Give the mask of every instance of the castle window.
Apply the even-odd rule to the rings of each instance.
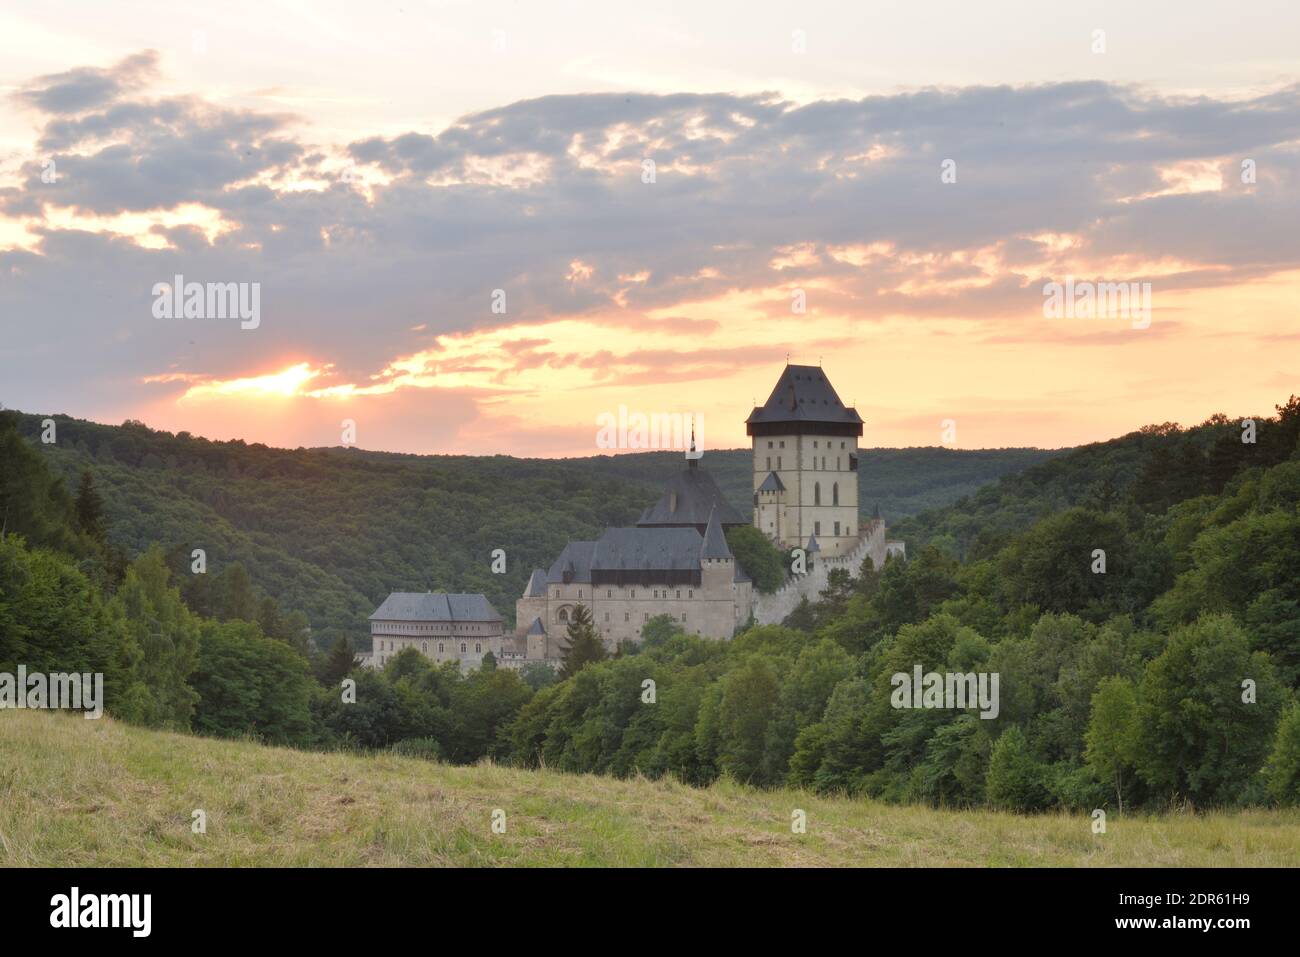
[[[820,535],[821,531],[820,522],[815,522],[814,534]]]
[[[840,523],[835,521],[834,526],[834,534],[836,537],[840,536]]]
[[[604,621],[607,622],[610,620],[610,613],[605,611],[604,616]]]
[[[625,612],[624,620],[627,622],[631,619],[629,613]]]
[[[766,459],[766,468],[769,472],[771,469],[771,458],[769,455]]]
[[[773,448],[773,443],[770,439],[767,444],[767,446],[769,449]]]
[[[838,483],[834,483],[832,491],[833,505],[839,505]]]
[[[429,649],[427,642],[422,642],[422,652],[427,654]]]
[[[820,483],[815,483],[814,488],[814,505],[821,505],[820,487]]]
[[[840,445],[841,449],[844,449],[845,447],[845,442],[843,441],[841,441]]]
[[[441,641],[438,645],[438,651],[441,655],[445,650],[444,645]]]
[[[777,470],[782,470],[782,459],[779,455],[777,458]]]
[[[648,621],[649,616],[648,612],[644,612],[643,615],[643,621],[649,622]]]
[[[841,470],[841,458],[837,456],[836,463],[836,470]]]
[[[608,589],[607,590],[607,599],[612,597],[612,590]]]
[[[693,590],[688,590],[688,598],[693,598]]]
[[[818,448],[818,441],[816,440],[815,439],[813,445],[814,449]]]
[[[568,622],[567,609],[561,609],[558,613],[558,620],[561,622]]]
[[[675,597],[680,600],[680,590],[679,588],[676,592]]]
[[[475,647],[476,651],[476,653],[481,653],[481,643],[476,643]]]
[[[631,589],[633,590],[630,590],[630,598],[635,599],[636,594],[635,589]]]
[[[461,652],[464,653],[467,651],[467,647],[466,643],[462,642],[460,648]]]
[[[682,613],[681,618],[681,622],[685,623],[687,619],[686,613]]]

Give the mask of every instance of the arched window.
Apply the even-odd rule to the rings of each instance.
[[[820,483],[815,483],[814,488],[814,505],[820,505]]]
[[[422,643],[422,649],[423,653],[427,654],[429,649],[427,641]]]
[[[462,642],[461,645],[460,649],[462,653],[466,653],[467,647],[466,643]]]
[[[560,622],[568,622],[568,614],[567,609],[559,609],[558,617]]]
[[[839,505],[838,484],[837,482],[833,484],[832,496],[833,498],[832,505]]]
[[[476,643],[476,653],[481,653],[481,643]]]
[[[443,653],[445,649],[444,648],[444,643],[440,642],[438,645],[438,651],[439,653]]]

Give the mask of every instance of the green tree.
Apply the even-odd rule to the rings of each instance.
[[[988,802],[996,807],[1019,811],[1041,810],[1049,804],[1050,795],[1045,785],[1046,770],[1035,758],[1021,729],[1013,725],[1005,730],[994,743],[990,756],[986,782]]]
[[[594,626],[591,611],[584,605],[580,604],[575,607],[567,629],[567,643],[563,653],[563,662],[560,673],[562,678],[571,678],[587,665],[605,660],[607,656],[605,646]]]
[[[230,737],[250,734],[270,743],[301,745],[310,744],[312,720],[310,704],[313,688],[305,660],[284,643],[265,637],[256,623],[216,621],[204,621],[200,633],[198,660],[191,681],[198,698],[192,723],[196,733]]]
[[[141,650],[137,673],[147,692],[140,719],[144,724],[187,730],[197,697],[187,682],[196,664],[199,644],[199,620],[185,606],[177,589],[170,584],[170,573],[161,548],[153,547],[131,564],[112,604],[122,621],[131,643]]]
[[[75,510],[79,529],[95,541],[102,543],[105,539],[103,501],[96,488],[91,470],[87,467],[82,473],[75,499]]]
[[[758,529],[750,525],[729,528],[725,534],[727,543],[740,567],[749,575],[755,588],[762,593],[771,593],[780,588],[784,581],[786,567],[783,563],[783,553]]]
[[[1277,679],[1267,653],[1251,652],[1244,632],[1228,615],[1207,616],[1173,633],[1164,651],[1147,665],[1140,685],[1138,713],[1141,730],[1137,771],[1158,793],[1180,795],[1202,805],[1238,804],[1268,756],[1278,718],[1288,693]],[[1250,693],[1242,686],[1250,681]]]
[[[350,642],[346,637],[340,637],[335,643],[326,659],[321,672],[321,681],[326,687],[335,688],[354,669],[356,654]]]
[[[1111,784],[1114,788],[1119,812],[1123,814],[1123,795],[1124,779],[1134,766],[1138,747],[1137,700],[1133,685],[1127,678],[1114,676],[1102,680],[1092,698],[1092,714],[1085,737],[1085,759],[1099,780]]]
[[[1292,703],[1284,713],[1277,727],[1274,746],[1266,768],[1267,789],[1271,797],[1283,806],[1300,806],[1300,703]]]

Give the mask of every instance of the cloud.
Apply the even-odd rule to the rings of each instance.
[[[105,105],[145,85],[158,75],[158,55],[156,51],[146,50],[125,58],[111,68],[80,67],[61,73],[39,77],[15,94],[20,102],[49,114],[75,114]]]
[[[434,352],[455,336],[487,351],[445,365],[506,390],[518,376],[564,373],[566,388],[713,380],[748,365],[776,362],[792,345],[834,353],[840,333],[906,318],[920,325],[957,321],[988,327],[988,342],[1056,341],[1054,334],[1017,328],[1041,316],[1042,283],[1068,276],[1133,281],[1156,277],[1158,291],[1221,288],[1296,269],[1300,262],[1300,85],[1242,99],[1172,97],[1102,82],[939,89],[798,104],[767,94],[584,94],[540,97],[465,116],[441,130],[369,136],[338,148],[312,143],[302,118],[217,105],[198,95],[149,98],[159,59],[147,50],[106,68],[82,67],[32,81],[16,95],[45,118],[33,151],[55,161],[59,177],[47,183],[42,162],[23,166],[18,185],[0,191],[0,226],[26,231],[27,242],[0,252],[0,311],[24,320],[7,325],[3,360],[9,404],[59,410],[121,401],[147,377],[173,373],[227,380],[305,362],[357,387],[379,381],[399,358]],[[196,282],[261,282],[263,322],[254,335],[214,320],[161,323],[150,314],[150,288],[179,274]],[[1079,341],[1115,345],[1130,337],[1079,329]],[[553,342],[551,324],[578,322],[582,331]],[[793,320],[792,297],[802,290],[808,313]],[[1257,164],[1256,181],[1242,182],[1241,161]],[[956,182],[939,178],[944,160],[955,162]],[[506,313],[492,311],[495,290],[506,293]]]

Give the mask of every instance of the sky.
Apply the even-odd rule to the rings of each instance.
[[[864,446],[1061,447],[1110,438],[1151,423],[1271,413],[1300,383],[1300,3],[762,3],[227,2],[204,12],[174,3],[48,2],[0,8],[0,405],[292,448],[343,444],[405,452],[572,456],[604,453],[602,416],[698,416],[705,448],[745,446],[744,417],[767,397],[786,362],[818,365],[865,421]],[[1131,303],[1052,312],[1049,289],[1076,291],[1124,282]],[[246,316],[224,315],[208,292],[242,292]]]

